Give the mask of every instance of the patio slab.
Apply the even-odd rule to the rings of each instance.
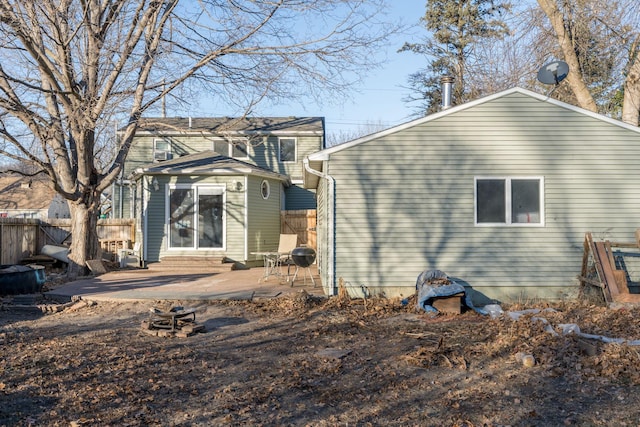
[[[264,268],[254,268],[246,270],[238,270],[216,274],[193,271],[156,271],[145,269],[130,269],[114,271],[97,276],[69,282],[45,293],[49,298],[62,302],[70,301],[78,298],[98,301],[175,300],[186,300],[193,301],[266,298],[271,298],[290,293],[297,293],[303,290],[312,295],[325,295],[320,284],[315,266],[311,270],[318,285],[314,287],[310,279],[305,281],[299,277],[293,285],[278,277],[263,278]]]

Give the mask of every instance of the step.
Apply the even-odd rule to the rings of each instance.
[[[226,260],[221,257],[199,257],[187,256],[183,257],[177,256],[171,256],[169,257],[162,257],[159,262],[148,263],[147,268],[154,271],[166,271],[187,270],[196,273],[202,272],[205,273],[218,273],[230,271],[234,269],[234,262],[222,262]]]

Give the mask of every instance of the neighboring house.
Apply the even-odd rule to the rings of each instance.
[[[70,211],[67,201],[54,190],[45,179],[37,177],[28,177],[13,175],[0,175],[0,217],[41,219],[41,220],[61,218],[70,218]]]
[[[142,256],[146,263],[160,262],[163,258],[190,257],[228,259],[248,265],[261,263],[261,257],[252,253],[277,249],[280,232],[280,212],[284,210],[315,209],[315,191],[303,188],[303,157],[324,148],[324,119],[316,117],[280,117],[276,118],[146,118],[141,120],[124,168],[123,177],[112,188],[112,209],[115,217],[136,217],[137,241],[142,241]]]
[[[335,295],[341,282],[356,297],[364,294],[413,295],[417,276],[424,270],[439,269],[471,286],[479,295],[500,301],[537,298],[561,298],[575,291],[582,265],[584,232],[593,232],[595,237],[631,243],[640,222],[640,129],[626,124],[517,87],[313,154],[306,161],[305,187],[317,190],[319,272],[327,293]]]

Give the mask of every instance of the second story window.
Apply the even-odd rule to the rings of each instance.
[[[247,142],[243,140],[234,140],[232,146],[232,157],[237,158],[244,158],[248,157],[247,144]]]
[[[167,139],[154,139],[154,161],[159,161],[170,160],[172,157],[171,142]]]
[[[244,139],[234,139],[230,141],[226,140],[215,140],[213,143],[213,150],[218,153],[222,155],[231,157],[236,158],[244,158],[248,157],[247,145],[247,141]]]
[[[279,138],[279,162],[296,162],[296,138]]]

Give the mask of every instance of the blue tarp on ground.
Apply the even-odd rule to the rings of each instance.
[[[449,297],[458,294],[464,293],[463,302],[466,307],[475,311],[481,314],[488,314],[485,310],[474,306],[469,293],[466,290],[464,286],[456,282],[450,278],[443,272],[439,270],[426,270],[418,276],[416,283],[416,289],[418,294],[417,303],[418,308],[423,309],[428,312],[439,312],[432,304],[436,298]]]

